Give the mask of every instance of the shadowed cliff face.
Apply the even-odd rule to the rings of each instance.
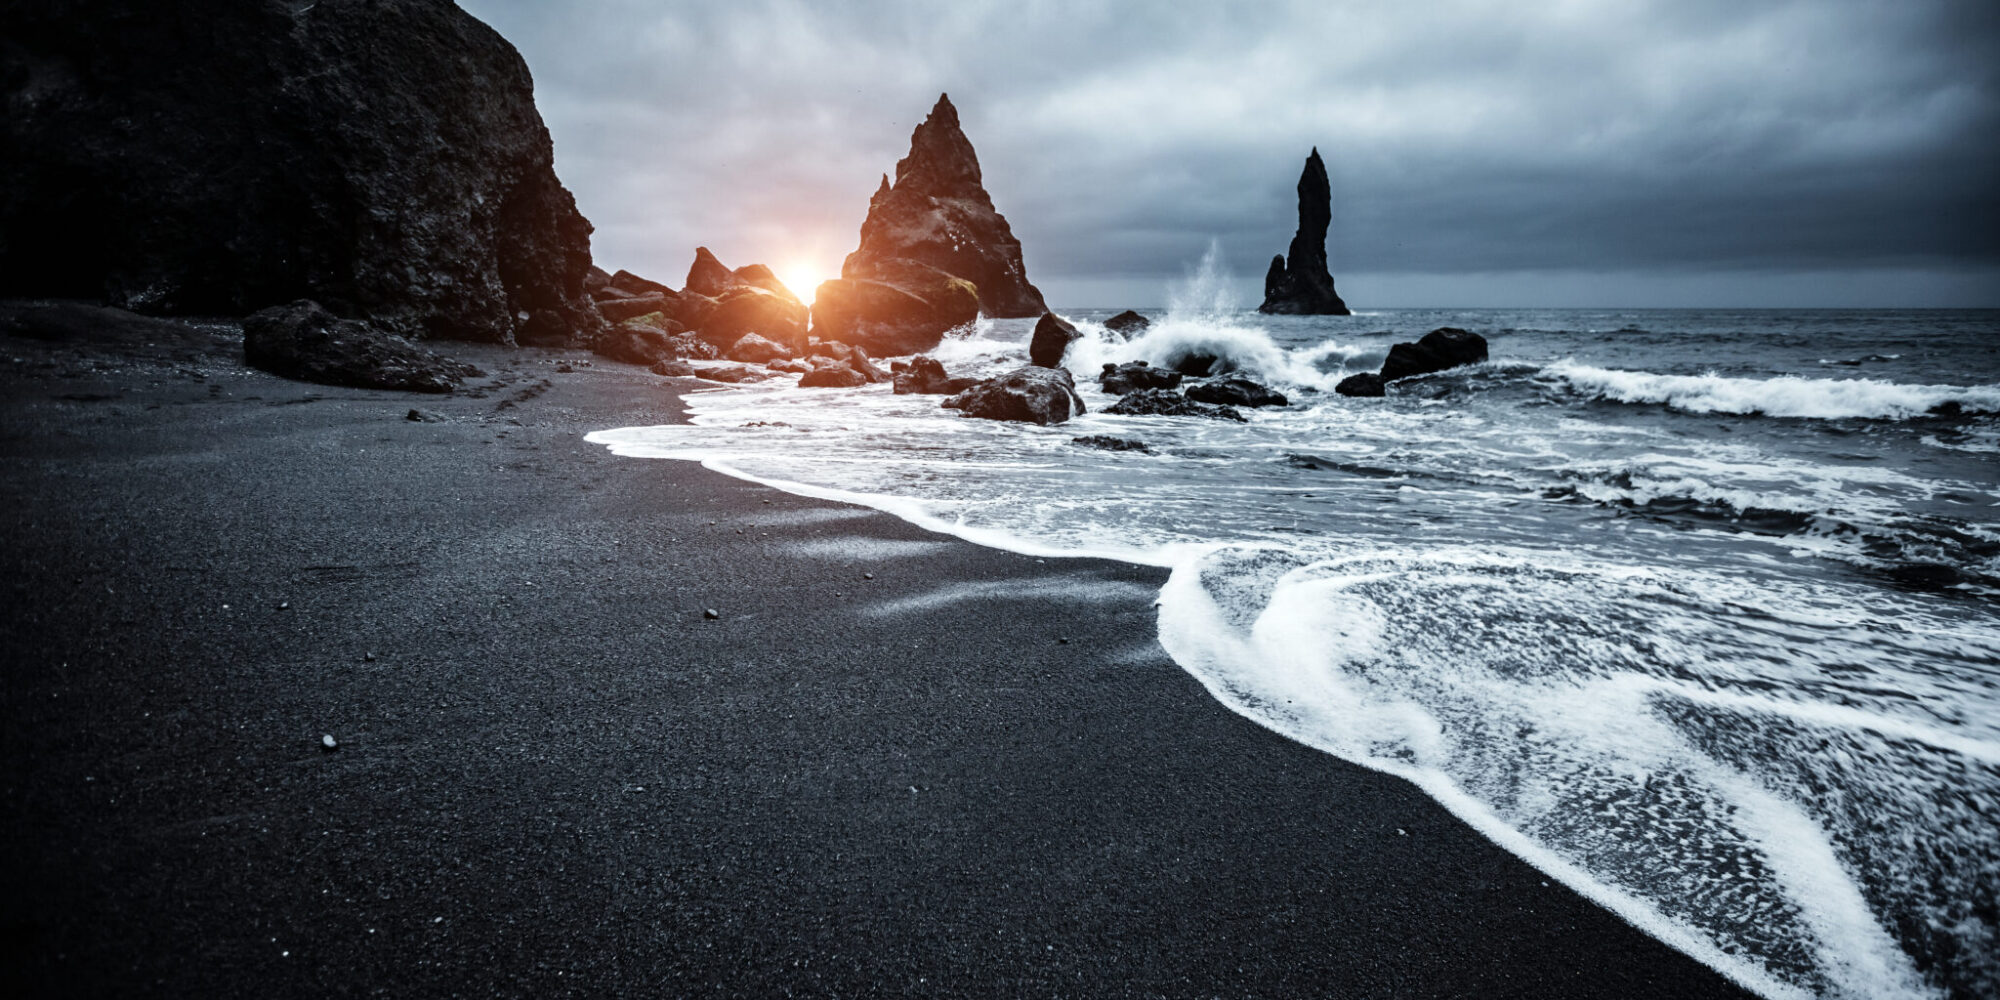
[[[927,118],[913,132],[910,153],[898,162],[893,187],[886,178],[871,201],[869,214],[862,228],[860,247],[843,263],[843,278],[893,278],[900,264],[914,262],[975,284],[981,313],[994,317],[1038,316],[1047,311],[1040,292],[1026,279],[1020,244],[983,187],[976,154],[961,129],[957,113],[947,96],[941,96]]]
[[[1325,242],[1331,219],[1330,184],[1324,163],[1315,146],[1308,158],[1297,187],[1299,202],[1299,225],[1289,247],[1289,263],[1285,257],[1274,257],[1266,278],[1266,294],[1259,312],[1306,315],[1349,315],[1350,311],[1337,293],[1328,267]]]
[[[403,334],[499,342],[567,340],[603,325],[584,290],[591,228],[553,173],[551,141],[535,108],[528,68],[509,42],[446,0],[232,0],[198,5],[118,3],[113,0],[49,0],[9,7],[0,60],[6,110],[0,145],[0,294],[97,298],[154,312],[240,313],[309,296],[342,315],[368,317]]]

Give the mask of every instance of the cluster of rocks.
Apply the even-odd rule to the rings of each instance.
[[[1434,373],[1457,367],[1484,362],[1488,359],[1488,346],[1483,336],[1458,328],[1446,327],[1433,330],[1415,343],[1403,342],[1393,345],[1378,373],[1363,373],[1350,376],[1338,383],[1334,391],[1344,396],[1363,397],[1385,397],[1387,384],[1398,379]]]
[[[757,263],[730,270],[707,247],[698,247],[682,290],[622,270],[612,275],[592,266],[585,285],[610,326],[592,346],[599,355],[633,364],[652,365],[670,361],[726,359],[755,365],[787,361],[809,354],[813,345],[808,337],[808,307],[766,267]]]
[[[1190,371],[1154,367],[1144,360],[1104,365],[1097,379],[1103,392],[1121,397],[1104,412],[1125,415],[1195,416],[1211,419],[1247,421],[1238,408],[1291,405],[1288,397],[1235,372],[1209,376],[1218,359],[1203,355],[1181,361]],[[978,385],[943,403],[969,416],[1050,424],[1085,413],[1085,403],[1076,395],[1074,377],[1060,365],[1070,345],[1083,336],[1074,325],[1049,312],[1038,321],[1029,346],[1030,364]],[[1145,329],[1146,319],[1129,311],[1114,318],[1122,332]]]

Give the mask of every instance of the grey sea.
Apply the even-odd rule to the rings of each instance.
[[[1132,340],[1101,327],[1112,310],[1064,310],[1087,334],[1066,357],[1092,413],[1052,428],[963,419],[930,396],[893,396],[888,386],[801,390],[789,378],[688,394],[690,425],[607,429],[590,437],[624,455],[691,461],[792,492],[864,504],[982,544],[1048,556],[1104,556],[1172,568],[1159,602],[1160,643],[1226,707],[1309,746],[1413,781],[1488,837],[1653,934],[1769,996],[2000,996],[2000,311],[1388,310],[1335,318],[1266,317],[1233,306],[1209,273],[1195,274]],[[1247,412],[1248,422],[1107,415],[1093,375],[1106,362],[1170,363],[1203,353],[1285,392],[1293,405]],[[1394,384],[1387,399],[1347,399],[1330,391],[1344,374],[1375,370],[1391,345],[1449,325],[1488,339],[1489,363]],[[934,352],[954,374],[993,374],[1023,363],[1032,321],[981,321]],[[1109,452],[1075,442],[1091,434],[1140,440],[1147,450]]]

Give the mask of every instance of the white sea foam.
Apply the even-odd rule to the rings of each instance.
[[[1902,419],[1922,415],[1941,405],[1954,402],[1968,412],[2000,413],[2000,385],[1967,386],[1902,384],[1872,379],[1815,379],[1792,376],[1757,379],[1714,375],[1684,376],[1600,368],[1571,362],[1561,362],[1546,367],[1545,373],[1592,397],[1626,403],[1661,404],[1689,412],[1828,419],[1853,418]]]
[[[1446,397],[1354,401],[1326,394],[1240,423],[1106,415],[1088,377],[1100,363],[1209,353],[1275,384],[1322,388],[1373,349],[1337,334],[1310,347],[1289,346],[1224,298],[1229,283],[1213,253],[1176,294],[1174,308],[1130,343],[1087,321],[1069,361],[1094,412],[1058,428],[962,419],[930,397],[895,396],[879,386],[829,393],[770,383],[686,396],[690,425],[593,433],[618,454],[679,458],[802,495],[862,504],[976,543],[1039,556],[1099,556],[1171,568],[1158,618],[1162,646],[1227,707],[1307,745],[1409,779],[1498,844],[1654,935],[1767,996],[1929,996],[1915,956],[1949,963],[1956,982],[2000,987],[1999,947],[1977,904],[1994,897],[2000,804],[2000,621],[1987,611],[1812,570],[1802,552],[1893,560],[1898,532],[1933,529],[1966,571],[1993,573],[2000,533],[1926,512],[1944,503],[1990,509],[1996,496],[1975,471],[1770,449],[1771,436],[1689,434],[1698,420],[1574,405],[1580,397],[1662,404],[1684,412],[1883,417],[1916,415],[1947,399],[1974,410],[2000,402],[2000,387],[1902,386],[1870,380],[1676,377],[1560,363],[1495,361]],[[981,374],[1021,364],[1031,321],[984,321],[947,339],[935,352],[955,374]],[[1796,514],[1749,543],[1723,518],[1617,517],[1551,494],[1674,514],[1679,501]],[[1143,437],[1153,454],[1100,453],[1070,444],[1085,433]],[[1010,593],[973,584],[946,587],[883,613]],[[1972,438],[1987,424],[1975,420],[1937,433]],[[1927,462],[1979,461],[1941,446]],[[1521,392],[1528,378],[1558,392]]]

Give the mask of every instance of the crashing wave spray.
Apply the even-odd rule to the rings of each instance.
[[[1235,292],[1235,279],[1223,259],[1219,241],[1212,240],[1197,264],[1169,288],[1168,313],[1130,341],[1094,323],[1079,324],[1087,336],[1070,347],[1068,366],[1080,373],[1092,373],[1104,365],[1142,359],[1155,366],[1172,368],[1193,357],[1215,357],[1214,372],[1239,371],[1291,386],[1330,389],[1345,372],[1324,372],[1320,366],[1329,358],[1349,359],[1363,351],[1329,340],[1295,352],[1280,347],[1265,329],[1254,324],[1257,315],[1241,308]]]

